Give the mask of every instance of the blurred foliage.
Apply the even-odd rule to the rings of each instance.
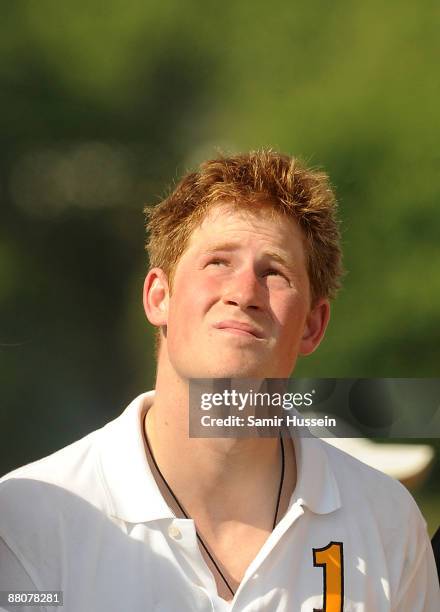
[[[2,445],[0,452],[0,472],[50,452],[116,416],[132,396],[154,384],[152,333],[143,318],[140,295],[147,263],[143,251],[143,204],[157,201],[178,176],[219,149],[230,153],[269,145],[327,169],[339,195],[347,275],[327,336],[319,351],[299,364],[298,376],[437,377],[440,330],[439,232],[440,96],[438,27],[440,8],[433,0],[416,3],[405,0],[327,3],[322,0],[224,3],[122,1],[118,0],[66,2],[3,0],[0,9],[0,359]]]

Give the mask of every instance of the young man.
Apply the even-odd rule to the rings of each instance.
[[[424,521],[409,493],[397,482],[315,438],[189,438],[189,382],[195,378],[288,378],[299,356],[311,353],[321,343],[329,318],[329,300],[337,290],[341,272],[339,238],[333,195],[325,175],[303,168],[295,159],[267,151],[206,162],[197,173],[187,175],[165,201],[148,212],[150,269],[143,288],[146,317],[159,330],[156,390],[139,396],[117,420],[54,455],[9,474],[0,485],[0,590],[63,590],[64,610],[192,612],[196,611],[285,612],[398,611],[425,612],[438,610],[440,600],[433,556]]]

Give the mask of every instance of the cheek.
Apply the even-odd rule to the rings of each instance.
[[[210,307],[217,299],[219,288],[216,279],[198,278],[196,272],[186,277],[191,280],[187,283],[181,282],[176,286],[172,298],[172,303],[170,311],[170,326],[175,322],[182,328],[177,333],[188,335],[191,331],[188,325],[190,321],[194,323],[198,322],[200,323],[203,316]]]
[[[189,316],[201,317],[206,313],[213,304],[217,301],[220,294],[219,284],[218,280],[204,276],[203,278],[198,278],[195,274],[187,290],[187,297],[189,301],[187,304],[190,310]]]
[[[279,294],[275,294],[271,296],[271,307],[277,318],[283,326],[288,325],[292,320],[292,318],[297,318],[299,310],[300,302],[299,295],[296,293],[284,293],[280,292]]]
[[[286,297],[280,300],[276,306],[276,315],[279,323],[283,331],[283,337],[290,342],[295,341],[300,335],[301,337],[305,325],[307,310],[307,306],[304,300],[299,294]]]

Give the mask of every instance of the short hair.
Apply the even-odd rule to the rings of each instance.
[[[303,233],[312,303],[321,298],[335,298],[343,272],[336,198],[327,175],[322,171],[308,168],[296,158],[276,152],[270,148],[232,156],[224,156],[202,163],[197,171],[185,175],[167,197],[155,206],[146,206],[145,211],[149,238],[146,245],[151,267],[159,267],[166,273],[171,289],[176,266],[187,247],[192,233],[202,222],[210,208],[218,204],[228,204],[238,208],[255,209],[264,205],[276,212],[292,218],[297,222]]]

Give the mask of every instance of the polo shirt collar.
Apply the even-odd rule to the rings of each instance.
[[[308,437],[294,433],[293,437],[297,470],[297,483],[290,502],[289,509],[295,503],[300,503],[316,514],[326,514],[334,511],[341,507],[341,499],[338,484],[326,451],[327,444],[319,438],[313,437]]]
[[[110,504],[110,511],[112,515],[127,522],[138,523],[168,518],[174,518],[174,514],[166,503],[153,476],[146,456],[143,435],[143,419],[148,408],[152,405],[154,398],[154,390],[140,395],[134,399],[121,415],[100,430],[100,434],[98,454],[101,471]]]
[[[146,455],[142,430],[144,416],[154,400],[154,391],[150,391],[137,397],[118,418],[109,423],[99,431],[98,448],[98,462],[110,506],[110,514],[127,522],[135,523],[174,518],[174,514],[166,503],[152,474]],[[325,443],[316,438],[311,438],[295,435],[294,442],[297,470],[297,483],[289,505],[289,509],[295,504],[304,505],[317,514],[327,514],[341,507],[339,489],[325,450]]]

